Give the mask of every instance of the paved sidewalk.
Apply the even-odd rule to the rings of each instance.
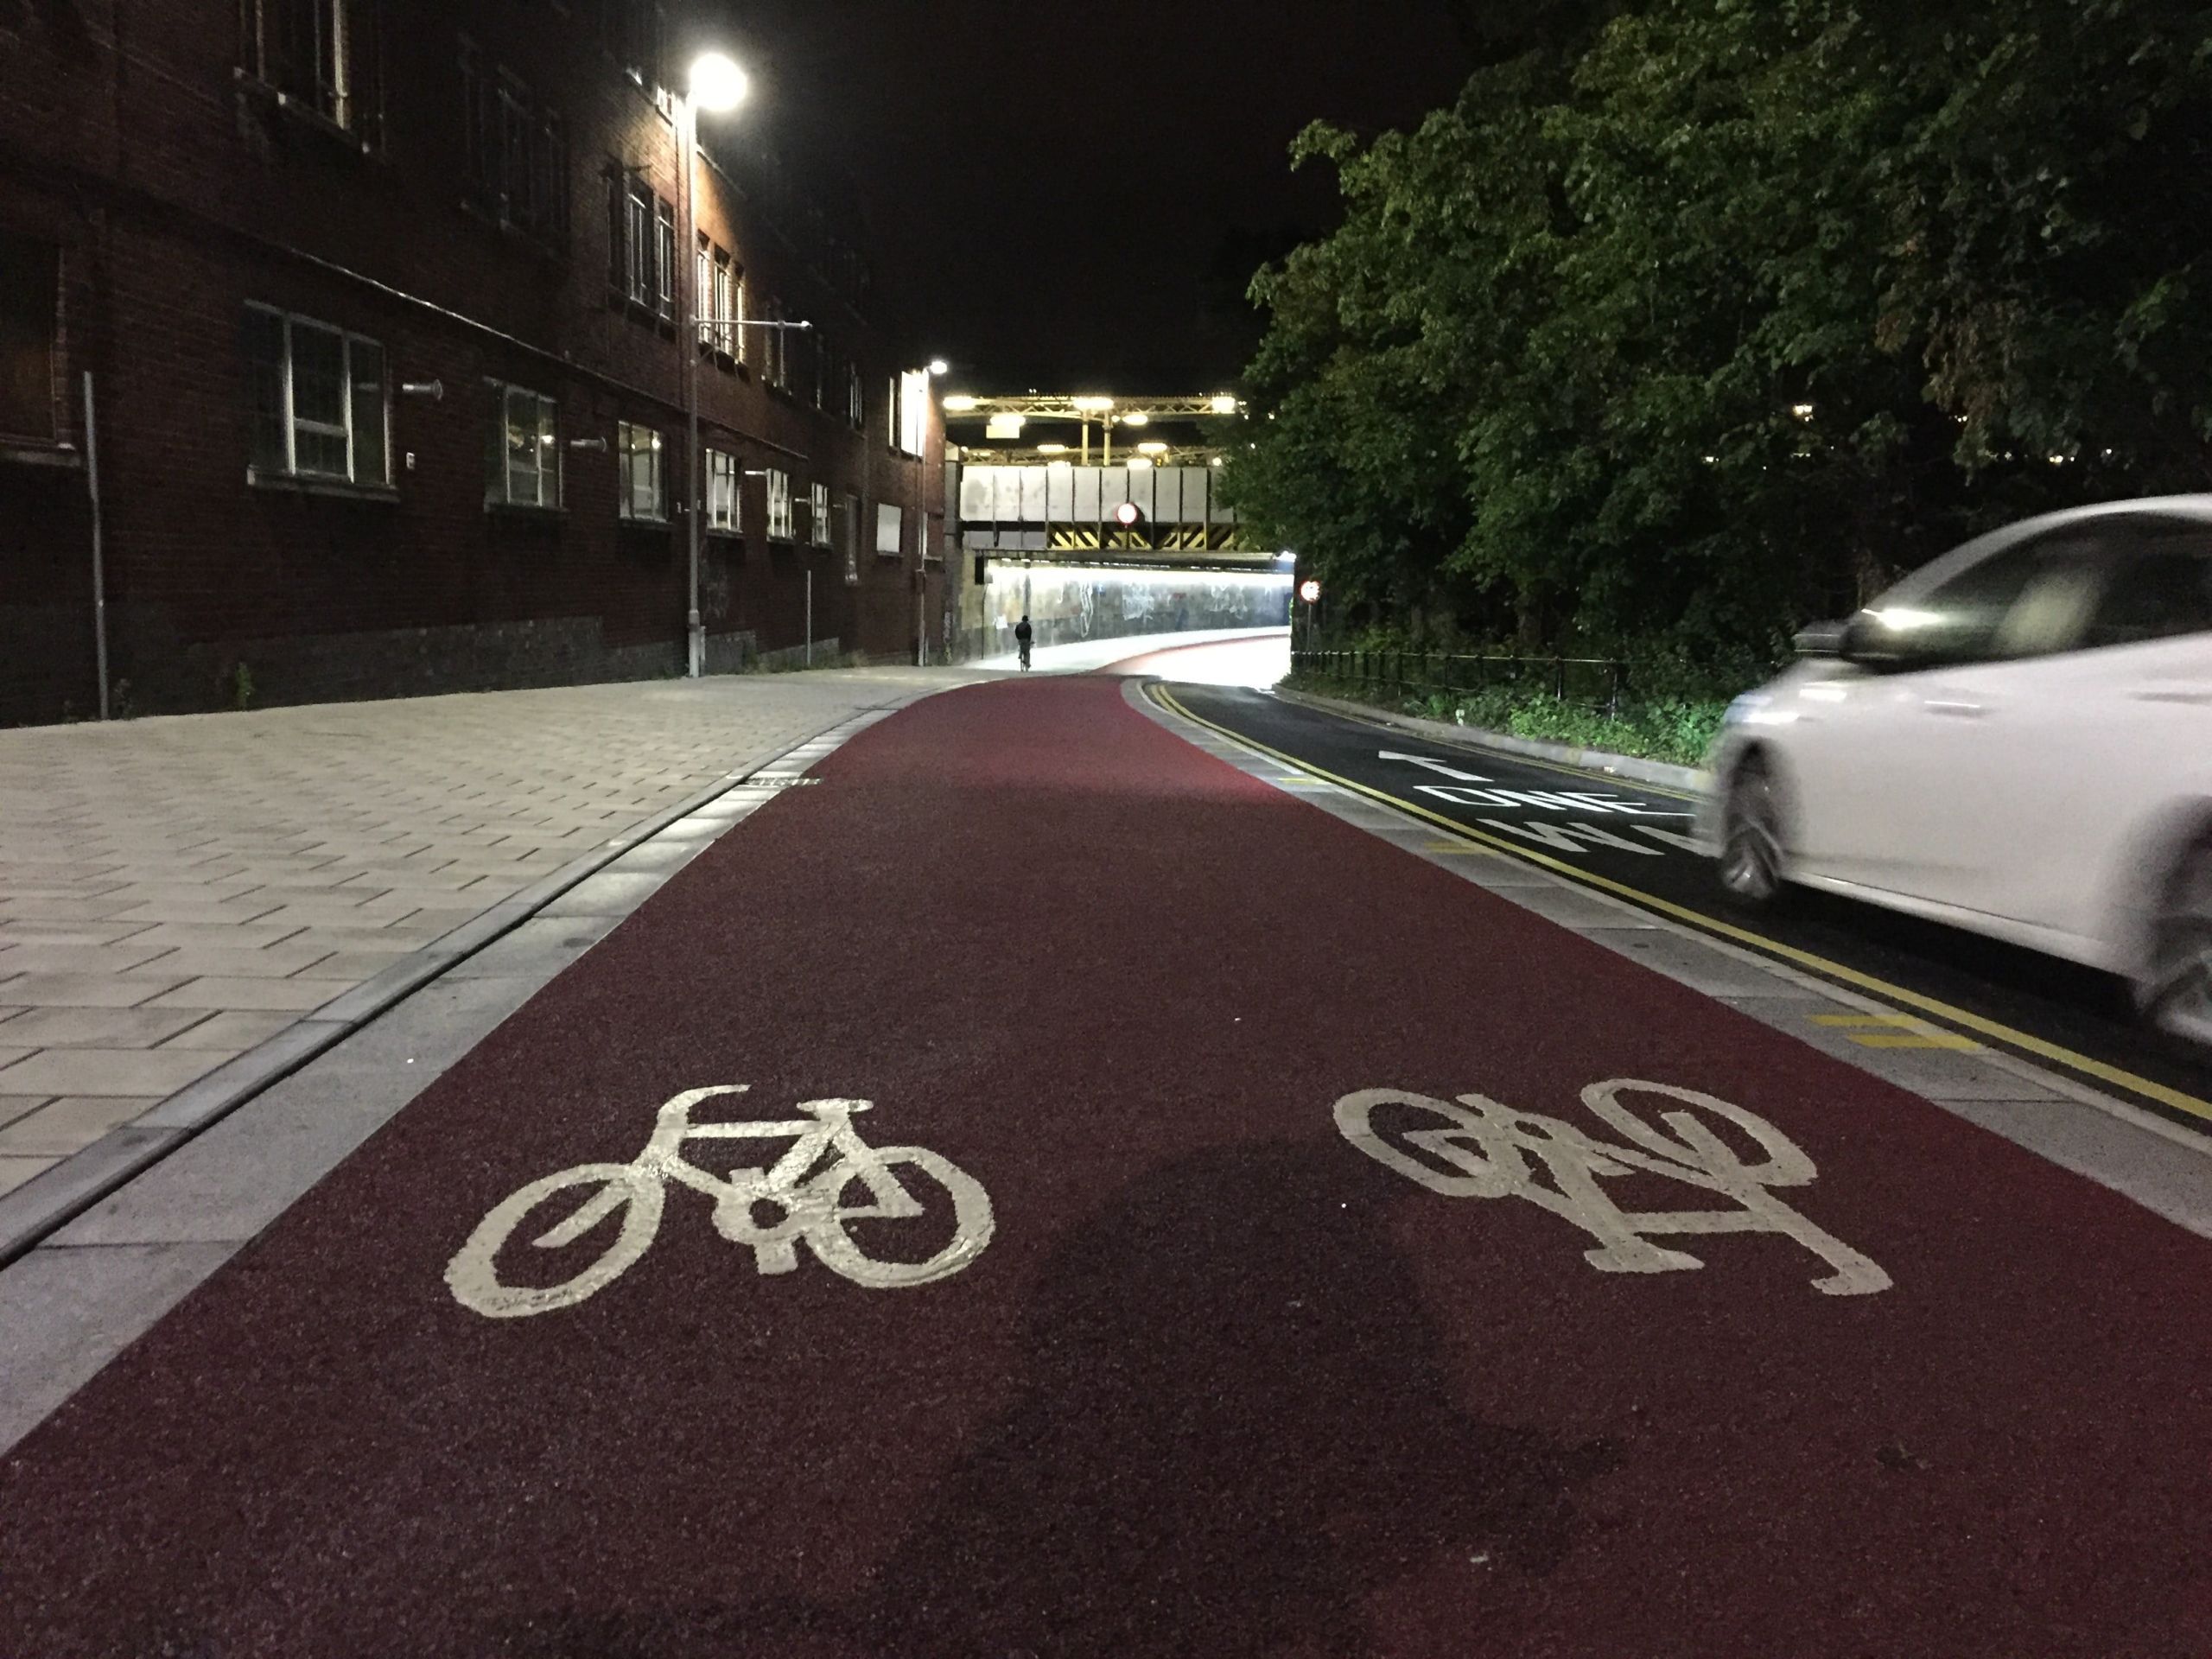
[[[17,1187],[426,944],[683,798],[862,710],[913,691],[977,677],[960,671],[885,668],[467,695],[0,732],[0,1193]]]

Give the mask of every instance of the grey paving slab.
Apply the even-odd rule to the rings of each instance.
[[[0,950],[0,974],[120,974],[145,964],[164,953],[165,946],[138,944],[127,940],[114,944],[81,945],[41,944],[12,945]]]
[[[305,1014],[339,992],[334,982],[284,978],[210,977],[194,980],[153,1000],[148,1006],[217,1010],[276,1011],[289,1010]]]
[[[99,921],[111,919],[131,906],[109,899],[50,897],[0,892],[0,918],[14,921],[48,920],[53,921]]]
[[[92,923],[16,921],[0,923],[0,947],[36,944],[92,945],[118,943],[147,933],[154,925],[144,922],[111,922]]]
[[[156,1103],[157,1097],[91,1098],[66,1096],[54,1101],[0,1128],[0,1156],[60,1157],[74,1154],[111,1131],[134,1121]]]
[[[204,945],[180,948],[146,964],[150,969],[190,978],[285,978],[332,954],[326,947],[284,944],[232,948]]]
[[[159,1046],[172,1048],[213,1049],[227,1053],[243,1052],[276,1035],[296,1021],[289,1013],[253,1013],[236,1011],[207,1014],[202,1010],[175,1010],[178,1015],[193,1014],[198,1021]]]
[[[0,1001],[34,1007],[127,1007],[141,1005],[184,982],[181,978],[158,975],[31,974],[0,979]]]
[[[51,1096],[0,1094],[0,1126],[3,1126],[48,1103]]]
[[[52,1007],[32,1009],[0,1028],[0,1036],[8,1045],[44,1047],[151,1048],[206,1020],[203,1011],[177,1009]]]
[[[10,1338],[0,1344],[0,1451],[12,1446],[200,1282],[232,1252],[228,1246],[150,1246],[34,1252],[0,1272],[0,1326]]]
[[[0,1069],[0,1090],[22,1094],[162,1096],[180,1090],[222,1062],[223,1056],[205,1051],[52,1047],[39,1051]]]
[[[27,1184],[52,1168],[60,1160],[57,1157],[0,1156],[0,1196]]]
[[[335,980],[348,987],[374,976],[413,953],[410,948],[402,946],[388,950],[338,949],[302,969],[296,976],[302,979]]]

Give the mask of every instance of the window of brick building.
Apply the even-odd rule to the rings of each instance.
[[[611,163],[607,171],[608,200],[609,286],[612,299],[671,321],[674,318],[676,258],[675,211],[672,203],[656,197],[640,173]]]
[[[665,8],[660,0],[598,0],[603,48],[626,75],[666,108],[673,108],[665,60],[667,34]]]
[[[844,537],[845,580],[848,585],[858,585],[860,579],[859,551],[862,532],[862,499],[856,493],[849,493],[845,497],[845,533]]]
[[[847,416],[849,423],[856,431],[864,430],[866,419],[864,382],[860,367],[855,364],[848,364],[846,371]]]
[[[881,556],[901,557],[904,554],[904,513],[900,507],[891,504],[878,502],[876,551]]]
[[[371,147],[380,143],[383,110],[378,0],[241,0],[242,55],[246,73],[254,79]]]
[[[835,543],[830,488],[824,483],[816,483],[811,486],[810,517],[810,541],[815,547],[830,548]]]
[[[737,282],[731,254],[718,247],[715,251],[711,290],[713,315],[718,320],[715,331],[715,348],[725,358],[735,359],[740,352],[739,337],[741,333],[741,285]]]
[[[735,455],[710,448],[706,453],[707,510],[706,527],[709,531],[734,535],[742,532],[742,473]]]
[[[626,520],[662,523],[667,518],[663,438],[656,429],[625,422],[618,424],[618,462],[620,468],[620,516]]]
[[[655,238],[652,245],[654,283],[653,307],[656,315],[664,322],[673,322],[676,314],[677,256],[677,249],[674,205],[664,198],[656,201]]]
[[[894,384],[896,397],[894,405],[897,414],[896,440],[900,451],[911,456],[920,456],[925,454],[931,395],[930,378],[925,371],[906,372]]]
[[[466,137],[465,195],[470,205],[504,227],[516,230],[556,250],[565,246],[569,232],[569,175],[566,132],[560,117],[543,105],[523,83],[506,71],[492,69],[474,43],[463,39],[461,55]]]
[[[376,486],[388,484],[388,397],[384,348],[375,341],[315,321],[257,305],[245,312],[245,341],[249,384],[249,479],[319,478]]]
[[[60,263],[58,248],[54,245],[0,231],[0,435],[52,442],[58,435],[55,420],[55,363]]]
[[[702,235],[698,238],[695,278],[700,302],[698,344],[725,359],[725,366],[736,360],[739,349],[738,305],[739,289],[731,255]]]
[[[562,471],[555,399],[524,388],[492,380],[493,410],[486,452],[486,503],[490,504],[552,509],[561,506]]]
[[[772,540],[789,542],[796,539],[795,518],[791,478],[788,472],[769,468],[766,472],[767,533]]]

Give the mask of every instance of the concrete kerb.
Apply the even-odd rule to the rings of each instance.
[[[0,1268],[3,1268],[215,1123],[326,1052],[382,1014],[511,932],[579,885],[676,824],[765,778],[793,779],[861,731],[935,691],[925,689],[845,718],[745,771],[734,772],[569,863],[324,1004],[302,1020],[0,1198]]]
[[[1279,698],[1329,712],[1347,715],[1416,734],[1489,748],[1529,759],[1560,764],[1700,795],[1709,786],[1709,774],[1700,769],[1620,755],[1608,752],[1522,738],[1493,731],[1392,712],[1354,702],[1277,687],[1275,694]]]

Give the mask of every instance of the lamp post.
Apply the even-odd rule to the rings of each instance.
[[[696,246],[697,240],[698,115],[702,109],[724,113],[741,105],[750,90],[746,73],[724,54],[711,52],[698,56],[690,67],[683,124],[687,235],[678,252],[678,266],[689,265],[692,273],[686,289],[690,298],[682,339],[686,360],[685,397],[687,421],[686,476],[689,557],[688,676],[696,679],[704,675],[705,634],[700,597],[703,496],[698,399],[698,337],[704,302],[699,292]]]

